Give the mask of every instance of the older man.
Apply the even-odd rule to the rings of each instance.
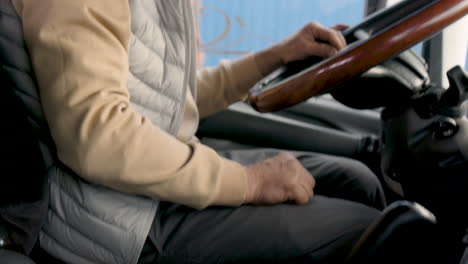
[[[313,55],[327,58],[346,46],[345,40],[337,30],[310,23],[292,36],[266,49],[197,73],[194,13],[189,0],[11,0],[22,20],[24,35],[38,83],[40,98],[50,131],[56,146],[58,160],[49,177],[51,192],[48,219],[41,233],[39,245],[50,254],[69,263],[229,263],[239,262],[332,263],[340,262],[361,233],[379,212],[371,207],[382,207],[385,202],[379,181],[363,164],[348,159],[309,153],[287,153],[276,150],[234,151],[220,154],[199,142],[195,136],[199,119],[214,113],[243,98],[251,87],[264,76],[280,66]]]

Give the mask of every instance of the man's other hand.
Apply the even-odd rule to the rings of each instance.
[[[309,202],[313,195],[313,190],[315,186],[315,180],[312,176],[291,153],[283,152],[276,156],[250,166],[246,167],[248,179],[248,189],[246,197],[246,203],[258,205],[271,205],[286,202],[293,202],[297,204],[305,204]]]

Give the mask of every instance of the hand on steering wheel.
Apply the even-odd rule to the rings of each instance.
[[[306,59],[307,57],[314,56],[325,58],[336,55],[338,51],[346,47],[346,41],[342,34],[336,29],[344,29],[347,27],[341,25],[331,28],[327,28],[315,22],[310,22],[295,34],[276,45],[280,50],[281,59],[283,64],[287,64],[296,61]]]
[[[304,101],[315,95],[325,93],[329,89],[346,81],[362,73],[395,55],[400,53],[454,22],[468,13],[468,0],[421,0],[417,1],[407,0],[367,18],[355,27],[345,30],[344,34],[349,46],[337,54],[316,64],[294,70],[294,75],[288,74],[285,79],[272,78],[268,76],[264,79],[274,79],[274,83],[269,85],[268,82],[261,91],[251,91],[248,99],[253,108],[260,112],[269,112],[282,109]]]

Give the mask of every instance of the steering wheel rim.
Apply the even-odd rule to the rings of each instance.
[[[349,30],[348,34],[344,33],[348,41],[350,33],[361,33],[366,39],[357,40],[336,55],[312,65],[285,79],[272,84],[267,84],[259,91],[252,90],[249,94],[248,101],[253,108],[260,112],[270,112],[280,110],[304,101],[315,95],[326,93],[329,89],[345,82],[422,41],[466,15],[468,11],[468,0],[435,0],[415,1],[407,0],[387,10],[375,14]],[[379,24],[373,27],[371,21],[388,20],[389,16],[396,22],[386,28]],[[268,75],[265,79],[274,79]],[[413,4],[418,1],[418,5]],[[378,30],[374,35],[374,30]]]

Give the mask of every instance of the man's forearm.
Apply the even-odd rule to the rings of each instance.
[[[247,92],[264,76],[259,72],[254,54],[248,54],[234,61],[223,61],[220,66],[199,70],[197,78],[198,89],[197,100],[197,105],[199,109],[200,117],[204,117],[214,113],[223,109],[229,105],[240,100],[247,95]]]
[[[278,45],[274,45],[267,48],[258,52],[254,55],[258,70],[264,76],[265,76],[272,72],[283,65],[284,64],[282,60],[280,55],[281,53],[280,48]]]

